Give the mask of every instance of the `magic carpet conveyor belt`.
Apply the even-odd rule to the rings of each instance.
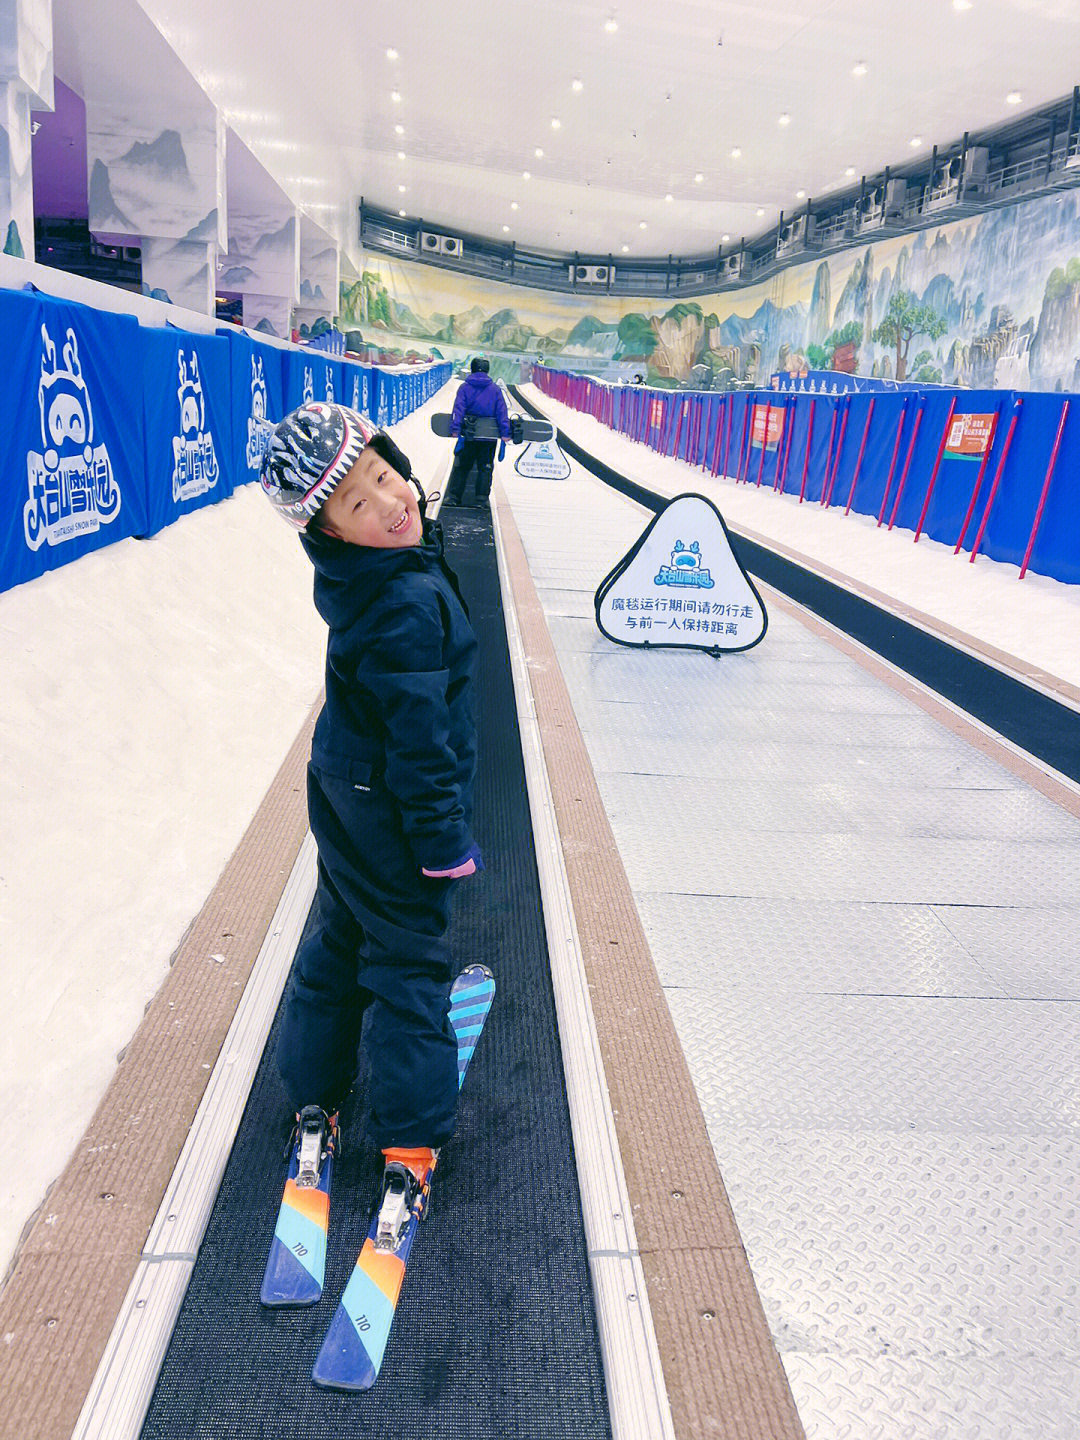
[[[536,1440],[607,1440],[611,1433],[588,1264],[490,515],[485,511],[455,513],[446,520],[448,557],[459,575],[480,645],[476,704],[479,744],[475,832],[490,865],[479,879],[462,883],[452,934],[457,963],[486,963],[497,976],[498,995],[462,1094],[458,1133],[441,1155],[429,1216],[420,1229],[378,1383],[362,1395],[317,1389],[311,1382],[312,1365],[367,1228],[381,1173],[381,1157],[362,1141],[363,1085],[342,1110],[343,1151],[334,1176],[325,1293],[312,1309],[268,1310],[259,1305],[259,1290],[283,1182],[287,1107],[273,1059],[277,1025],[265,1050],[143,1428],[143,1440],[248,1440],[362,1434],[370,1440],[423,1436],[471,1440],[518,1436]]]

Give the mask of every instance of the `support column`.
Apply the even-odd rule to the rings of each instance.
[[[0,246],[5,254],[20,258],[34,259],[34,219],[31,156],[31,108],[51,110],[53,106],[52,0],[0,0]]]
[[[300,215],[300,301],[295,313],[295,320],[303,336],[317,326],[316,332],[328,328],[339,311],[340,259],[340,247],[335,239],[306,215]]]
[[[286,339],[290,338],[294,306],[299,296],[300,230],[296,207],[239,137],[230,129],[226,144],[229,206],[229,246],[218,262],[217,292],[242,297],[243,325]]]

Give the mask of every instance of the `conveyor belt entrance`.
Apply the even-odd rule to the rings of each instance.
[[[447,551],[461,581],[481,647],[476,702],[479,742],[475,829],[490,868],[459,895],[452,933],[459,966],[481,960],[496,972],[499,994],[462,1094],[458,1133],[441,1158],[430,1217],[418,1235],[379,1382],[359,1396],[317,1390],[310,1370],[367,1228],[381,1173],[381,1158],[361,1141],[365,1083],[361,1079],[343,1112],[343,1156],[335,1169],[325,1293],[311,1310],[265,1311],[257,1298],[284,1177],[287,1106],[273,1060],[277,1024],[267,1045],[142,1431],[144,1440],[264,1440],[301,1435],[474,1440],[588,1440],[611,1435],[598,1343],[490,517],[486,510],[447,517]]]

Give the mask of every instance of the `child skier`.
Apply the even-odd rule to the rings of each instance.
[[[277,424],[263,463],[261,485],[279,513],[301,532],[301,544],[315,567],[314,603],[328,626],[325,702],[315,725],[308,776],[309,822],[318,847],[317,925],[299,951],[279,1040],[278,1063],[302,1130],[316,1119],[331,1151],[336,1141],[337,1110],[352,1085],[365,1012],[371,1110],[368,1133],[387,1159],[384,1187],[406,1185],[406,1204],[432,1168],[434,1153],[453,1133],[458,1090],[458,1048],[447,1014],[452,961],[446,936],[453,882],[484,868],[469,826],[476,750],[470,698],[476,642],[455,577],[443,558],[441,536],[410,484],[412,466],[391,439],[356,412],[336,404],[308,403]]]

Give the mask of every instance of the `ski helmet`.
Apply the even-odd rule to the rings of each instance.
[[[333,403],[309,402],[290,413],[275,426],[262,465],[260,481],[263,490],[279,513],[298,530],[304,530],[377,433],[375,427],[357,411]]]
[[[482,356],[477,356],[472,359],[470,366],[470,373],[489,373],[490,369],[490,365],[488,359]]]

